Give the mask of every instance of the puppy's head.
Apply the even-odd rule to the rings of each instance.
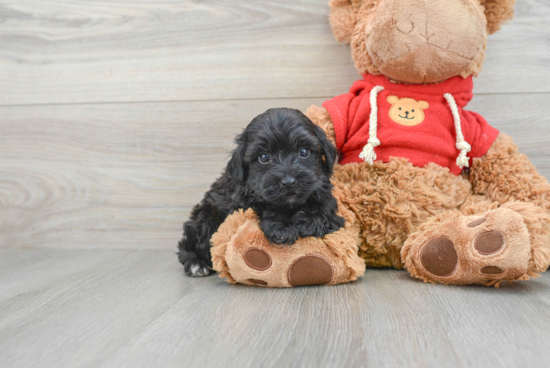
[[[254,119],[236,139],[237,147],[234,151],[228,165],[227,174],[233,179],[245,186],[258,198],[267,204],[275,206],[294,206],[302,204],[316,191],[325,185],[330,185],[330,178],[335,160],[337,156],[337,150],[326,137],[325,133],[302,113],[298,110],[282,108],[268,110]]]

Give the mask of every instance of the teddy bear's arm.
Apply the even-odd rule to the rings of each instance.
[[[312,122],[320,127],[325,133],[327,137],[334,146],[337,147],[336,140],[335,132],[333,123],[329,113],[326,108],[313,105],[307,109],[306,115]]]
[[[540,174],[527,156],[519,152],[518,148],[510,137],[504,133],[500,133],[488,152],[482,157],[474,159],[470,173],[470,181],[475,194],[484,195],[501,204],[515,200],[526,202],[530,202],[550,212],[550,185],[545,177]]]

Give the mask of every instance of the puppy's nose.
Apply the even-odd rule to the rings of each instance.
[[[286,187],[291,187],[295,185],[296,184],[296,180],[294,177],[290,176],[285,176],[281,181],[282,185]]]

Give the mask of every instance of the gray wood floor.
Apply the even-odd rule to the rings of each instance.
[[[369,270],[363,278],[353,284],[330,287],[306,287],[291,289],[266,289],[229,285],[217,277],[198,279],[185,278],[171,251],[151,250],[2,250],[0,256],[0,366],[5,367],[358,367],[548,367],[550,363],[548,344],[550,337],[550,272],[535,281],[507,285],[499,289],[480,287],[450,287],[424,284],[409,278],[405,271],[385,270]]]
[[[336,43],[328,25],[328,0],[167,1],[163,0],[0,0],[0,367],[188,367],[214,365],[226,367],[314,366],[453,367],[550,367],[550,271],[539,279],[497,288],[430,286],[410,279],[404,271],[370,269],[362,279],[350,285],[273,290],[228,285],[217,277],[185,279],[174,254],[183,219],[223,168],[234,137],[254,116],[271,107],[287,106],[302,109],[347,91],[357,77],[347,46]],[[468,108],[483,115],[492,125],[509,134],[545,176],[550,178],[550,5],[546,0],[519,0],[516,9],[516,18],[489,39],[487,59],[475,88],[476,96]]]

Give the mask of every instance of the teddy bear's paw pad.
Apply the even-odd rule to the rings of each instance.
[[[496,275],[501,274],[505,271],[504,270],[496,266],[486,266],[480,270],[480,272],[489,275]]]
[[[417,265],[412,274],[427,281],[438,282],[449,284],[473,284],[494,285],[501,281],[512,281],[524,278],[528,271],[532,251],[529,232],[520,213],[505,208],[499,208],[480,215],[458,217],[444,224],[438,224],[438,228],[429,229],[418,237],[419,242],[411,245],[412,266]]]
[[[480,234],[475,240],[474,247],[480,254],[485,255],[489,255],[493,254],[497,252],[503,248],[505,243],[505,239],[502,233],[495,231],[491,231]]]
[[[291,286],[322,285],[328,284],[333,280],[334,274],[333,268],[325,258],[316,254],[308,254],[295,260],[290,267],[288,273],[288,281]]]
[[[439,277],[449,276],[455,272],[458,264],[458,255],[451,240],[445,237],[439,237],[428,242],[421,251],[420,258],[422,264],[427,271]]]
[[[484,223],[487,219],[486,217],[481,217],[483,218],[480,218],[467,224],[467,227],[471,228],[476,227]]]
[[[267,282],[263,280],[250,278],[251,279],[247,279],[246,281],[252,284],[259,286],[268,286],[268,282]]]
[[[245,252],[244,256],[244,260],[247,265],[251,268],[257,270],[262,271],[266,270],[271,267],[272,263],[272,259],[268,252],[265,251],[258,248],[250,248]]]

